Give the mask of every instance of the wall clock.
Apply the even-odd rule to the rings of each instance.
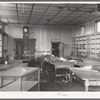
[[[24,32],[28,32],[28,29],[26,28],[24,28]]]
[[[23,30],[25,33],[28,32],[28,27],[23,27]]]

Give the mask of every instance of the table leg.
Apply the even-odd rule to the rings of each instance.
[[[19,78],[19,86],[21,92],[22,90],[22,78]]]
[[[85,91],[88,92],[89,82],[87,78],[85,81]]]
[[[40,89],[40,70],[38,70],[38,92]]]
[[[38,92],[40,89],[40,82],[38,82]]]
[[[72,82],[73,78],[72,73],[70,70],[70,87],[72,87]]]
[[[0,87],[4,86],[3,85],[3,78],[1,76],[0,81]]]

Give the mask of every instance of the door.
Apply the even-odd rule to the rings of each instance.
[[[52,42],[52,55],[56,56],[54,57],[59,57],[59,46],[60,42]]]

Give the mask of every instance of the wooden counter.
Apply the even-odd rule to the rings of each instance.
[[[21,60],[15,60],[13,61],[8,64],[0,64],[0,71],[8,69],[15,67],[28,67],[28,63],[23,63],[23,61]]]
[[[72,57],[72,59],[79,59],[83,60],[84,63],[88,63],[94,65],[100,65],[100,59],[98,58],[91,58],[79,56],[75,56],[77,57]]]
[[[70,67],[73,67],[73,64],[67,61],[65,62],[59,61],[55,62],[57,61],[44,61],[44,64],[43,71],[46,75],[47,76],[47,80],[51,82],[55,82],[56,76],[57,72],[56,74],[57,69],[66,69]]]
[[[83,68],[70,68],[70,71],[74,73],[77,77],[78,80],[79,78],[79,81],[83,83],[85,87],[85,91],[89,91],[89,86],[100,86],[100,72],[96,70],[91,70]],[[72,77],[69,78],[71,78],[70,80],[70,84],[72,87]],[[71,75],[70,74],[70,76],[71,76]]]
[[[68,61],[62,62],[64,61],[45,61],[45,63],[47,63],[51,64],[55,66],[55,70],[61,68],[66,68],[66,65],[68,67],[72,67],[74,65],[70,62]]]

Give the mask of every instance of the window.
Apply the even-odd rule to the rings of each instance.
[[[84,35],[84,26],[81,26],[81,35]]]
[[[0,57],[2,57],[2,34],[0,34]]]
[[[100,20],[96,22],[96,27],[95,25],[96,29],[96,32],[100,32]]]

